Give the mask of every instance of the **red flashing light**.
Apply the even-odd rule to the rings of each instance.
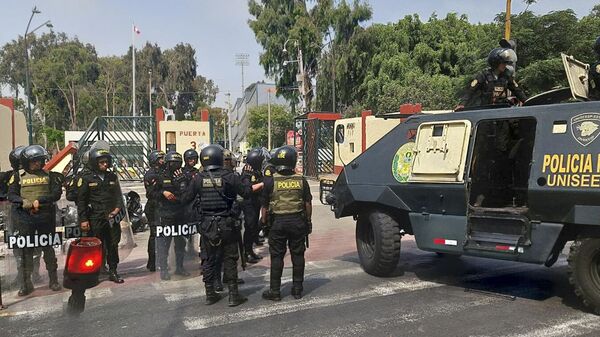
[[[75,274],[90,274],[99,273],[102,263],[103,254],[102,243],[99,239],[91,237],[84,237],[75,241],[70,245],[66,263],[66,273]]]

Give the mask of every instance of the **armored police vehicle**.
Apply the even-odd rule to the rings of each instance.
[[[553,265],[567,242],[572,242],[568,259],[570,278],[576,292],[588,306],[600,313],[600,138],[600,102],[579,102],[548,104],[572,95],[581,100],[586,95],[585,67],[569,57],[563,56],[571,88],[561,89],[530,99],[526,106],[484,109],[440,114],[416,114],[397,126],[365,152],[346,165],[334,184],[322,181],[322,191],[333,188],[323,201],[331,205],[336,217],[353,216],[356,220],[356,243],[361,264],[366,272],[379,276],[389,275],[399,263],[401,235],[413,235],[419,249],[445,254],[466,255],[539,264]],[[342,125],[336,131],[336,142],[343,143],[344,131]]]

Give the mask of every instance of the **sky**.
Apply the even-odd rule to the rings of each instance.
[[[142,33],[136,37],[136,47],[142,47],[147,40],[165,49],[170,48],[180,42],[189,43],[195,48],[199,74],[213,80],[219,88],[216,105],[225,106],[227,92],[231,92],[232,102],[242,94],[241,68],[235,65],[235,53],[249,53],[249,65],[245,70],[245,85],[262,80],[269,81],[257,60],[262,50],[247,23],[250,18],[247,8],[247,0],[36,0],[0,0],[0,16],[2,20],[0,31],[0,46],[24,33],[32,8],[36,5],[42,13],[35,15],[31,25],[35,27],[50,19],[55,30],[77,37],[84,42],[93,44],[100,56],[125,54],[132,41],[132,23],[136,25]],[[369,0],[374,18],[365,24],[394,22],[407,15],[416,13],[425,21],[434,12],[441,18],[449,12],[465,13],[473,23],[492,21],[496,14],[505,10],[505,0]],[[570,8],[579,16],[587,15],[598,0],[540,0],[529,8],[537,14]],[[514,0],[511,11],[516,14],[526,8],[522,1]]]

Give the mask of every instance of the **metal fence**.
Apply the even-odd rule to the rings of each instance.
[[[317,177],[321,174],[326,174],[333,173],[334,169],[334,125],[335,121],[314,119],[309,119],[303,121],[303,169],[303,175],[311,177]]]
[[[115,171],[123,181],[135,181],[142,180],[145,173],[149,167],[147,156],[149,152],[156,148],[156,123],[154,117],[144,116],[133,117],[131,116],[106,116],[95,118],[90,126],[78,142],[78,151],[73,162],[73,171],[77,171],[84,163],[83,156],[95,142],[102,140],[107,142],[114,160],[113,165]]]

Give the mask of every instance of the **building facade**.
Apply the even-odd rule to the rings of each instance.
[[[269,89],[272,93],[270,95],[270,102],[274,105],[282,105],[289,106],[290,103],[282,97],[278,97],[274,92],[276,87],[274,83],[268,83],[258,82],[252,84],[246,88],[243,97],[237,98],[231,109],[229,116],[231,124],[231,129],[232,149],[245,152],[246,137],[249,130],[249,116],[248,111],[254,107],[268,104],[269,96]]]

